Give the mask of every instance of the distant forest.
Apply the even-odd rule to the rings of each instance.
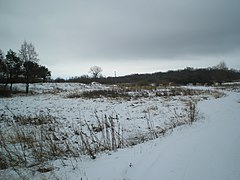
[[[223,61],[218,65],[210,68],[206,68],[196,69],[188,67],[182,70],[171,71],[165,72],[159,72],[148,74],[133,74],[124,76],[116,77],[104,77],[92,78],[87,75],[82,76],[78,77],[73,77],[67,80],[59,78],[55,79],[55,82],[71,82],[90,83],[94,81],[104,84],[108,84],[129,83],[139,85],[148,85],[152,84],[159,85],[166,85],[170,84],[181,85],[193,84],[194,85],[198,84],[207,85],[211,85],[217,83],[221,84],[225,82],[240,81],[240,71],[233,69],[228,69]]]

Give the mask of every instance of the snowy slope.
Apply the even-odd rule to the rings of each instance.
[[[69,179],[78,179],[80,178],[92,180],[112,180],[116,179],[135,180],[157,179],[168,180],[196,180],[200,179],[209,180],[240,180],[240,115],[240,94],[231,92],[225,97],[218,99],[214,99],[207,101],[203,101],[198,104],[200,112],[204,113],[205,119],[189,127],[179,128],[175,129],[171,135],[129,148],[120,150],[110,155],[103,155],[95,160],[80,162],[77,170],[61,169],[57,172],[61,177]],[[132,167],[128,166],[132,163]]]
[[[187,180],[196,179],[240,179],[240,133],[239,129],[240,121],[240,104],[236,101],[239,95],[235,94],[222,99],[203,102],[200,107],[201,111],[206,115],[206,124],[203,126],[190,129],[186,132],[177,133],[172,136],[167,138],[165,142],[157,144],[159,147],[155,149],[156,151],[148,155],[144,156],[144,160],[137,161],[133,171],[130,172],[128,176],[131,179],[182,179]]]

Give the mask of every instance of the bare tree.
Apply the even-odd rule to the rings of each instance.
[[[29,89],[30,78],[31,76],[30,71],[31,73],[30,67],[31,64],[39,62],[38,55],[35,50],[35,48],[32,43],[28,43],[25,41],[24,41],[19,52],[19,56],[20,58],[24,63],[24,75],[26,79],[26,93],[28,93]]]
[[[226,63],[223,61],[221,61],[221,62],[212,68],[222,70],[227,70],[228,69]]]
[[[32,43],[27,43],[25,40],[21,46],[21,49],[19,51],[19,56],[23,62],[31,61],[33,62],[37,62],[39,61],[38,56],[37,52],[36,54],[35,48]]]
[[[5,62],[4,53],[0,48],[0,78],[2,75],[3,77],[6,71],[5,68]]]
[[[94,66],[90,68],[89,72],[92,76],[94,79],[101,77],[102,69],[102,68],[98,66]]]
[[[1,63],[4,59],[4,53],[0,48],[0,61]]]

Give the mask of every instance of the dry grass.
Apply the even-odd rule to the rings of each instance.
[[[129,97],[129,95],[123,91],[121,90],[96,90],[92,91],[76,92],[70,93],[72,94],[67,95],[67,98],[103,98],[101,97],[110,98],[125,98]]]

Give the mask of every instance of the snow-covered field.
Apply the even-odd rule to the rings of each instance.
[[[46,84],[32,84],[30,88],[34,95],[24,96],[18,96],[10,98],[1,98],[1,104],[0,113],[2,116],[25,115],[31,115],[45,112],[50,114],[55,117],[60,121],[66,124],[73,124],[77,122],[85,120],[89,123],[97,127],[97,118],[102,119],[106,116],[116,117],[117,116],[120,123],[124,130],[125,135],[134,137],[142,133],[148,132],[149,122],[153,123],[154,128],[159,127],[163,127],[167,124],[171,125],[171,121],[186,119],[187,114],[186,105],[189,101],[193,99],[197,101],[203,99],[212,98],[210,94],[204,94],[189,96],[168,96],[161,97],[153,95],[156,92],[148,91],[149,96],[145,97],[135,98],[130,99],[116,98],[67,98],[70,93],[80,93],[84,91],[103,90],[111,89],[116,87],[100,85],[95,83],[91,85],[87,85],[75,83],[48,83]],[[18,90],[24,90],[24,84],[17,85]],[[143,92],[129,92],[129,94],[135,95]]]
[[[157,94],[169,91],[165,89],[158,89],[145,91],[127,92],[134,98],[110,98],[106,97],[96,98],[69,98],[68,94],[75,93],[81,93],[85,91],[118,89],[116,86],[105,86],[100,84],[94,83],[90,85],[65,83],[59,84],[35,84],[30,87],[33,93],[28,96],[24,95],[0,99],[0,114],[2,119],[13,118],[16,116],[31,116],[44,114],[49,115],[61,124],[58,128],[59,133],[56,133],[57,138],[61,138],[61,133],[70,139],[77,139],[76,136],[80,134],[75,132],[80,128],[81,132],[89,133],[89,129],[92,129],[101,127],[101,122],[114,120],[115,135],[119,135],[115,140],[118,145],[122,145],[120,149],[112,148],[116,151],[105,150],[96,154],[96,159],[92,159],[88,156],[83,154],[79,158],[69,159],[65,158],[64,161],[53,160],[49,163],[54,167],[52,171],[45,173],[36,172],[30,175],[28,169],[25,174],[30,178],[40,179],[44,177],[51,179],[86,179],[90,180],[101,179],[122,179],[171,179],[240,179],[240,145],[239,141],[240,135],[240,114],[239,110],[240,104],[240,99],[239,92],[223,91],[226,95],[222,97],[222,93],[215,92],[213,88],[199,87],[184,87],[184,89],[201,89],[190,95],[185,95],[181,93],[175,96],[155,96]],[[197,103],[196,118],[197,122],[189,125],[189,102]],[[18,177],[10,167],[8,170],[1,170],[0,174],[7,179],[10,178]],[[101,143],[104,141],[101,131],[90,131],[90,137],[93,133]],[[1,120],[1,129],[9,127]],[[138,94],[147,93],[147,96],[134,97]],[[17,85],[18,89],[24,90],[24,86]],[[167,133],[162,133],[164,129]],[[142,142],[134,146],[131,145]],[[148,141],[150,138],[155,140]]]
[[[176,128],[172,134],[163,138],[153,140],[146,143],[137,145],[131,148],[121,150],[109,156],[104,154],[100,159],[79,164],[79,169],[85,173],[84,179],[100,179],[104,180],[117,179],[142,180],[149,179],[153,180],[157,179],[176,180],[200,180],[204,179],[215,180],[236,180],[240,179],[240,133],[239,129],[240,123],[240,112],[239,93],[233,93],[229,92],[227,96],[220,99],[212,99],[208,101],[203,101],[198,104],[199,109],[205,115],[205,120],[198,122],[192,126],[181,128]],[[69,178],[73,179],[77,179],[76,174],[69,173]],[[132,167],[128,166],[132,163]]]

